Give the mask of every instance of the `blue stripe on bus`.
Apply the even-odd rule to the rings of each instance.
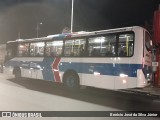
[[[74,70],[78,73],[93,74],[96,72],[100,73],[101,75],[105,75],[118,76],[122,73],[128,75],[128,77],[137,77],[137,71],[138,69],[142,69],[142,64],[122,64],[104,63],[86,63],[70,62],[72,63],[66,62],[61,62],[59,66],[59,70],[60,72],[64,72],[70,69]],[[54,76],[53,74],[52,67],[51,66],[54,60],[54,58],[44,58],[43,61],[31,61],[27,62],[17,61],[10,61],[5,64],[6,68],[8,66],[16,67],[14,66],[19,66],[26,69],[30,69],[31,66],[33,69],[37,69],[38,71],[41,67],[44,80],[54,80]],[[147,66],[145,66],[143,72],[144,70],[144,74],[149,73]],[[34,65],[35,63],[35,67]]]
[[[69,69],[75,70],[78,74],[79,73],[94,74],[94,72],[97,72],[101,74],[101,75],[105,75],[118,76],[122,73],[123,74],[125,74],[129,76],[130,77],[137,77],[137,69],[142,69],[142,65],[140,64],[121,64],[105,63],[77,63],[77,62],[75,63],[71,62],[73,63],[63,62],[65,63],[61,63],[63,64],[59,66],[59,70],[64,72],[68,70]]]

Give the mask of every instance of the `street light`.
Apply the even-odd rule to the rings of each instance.
[[[37,39],[39,36],[39,31],[40,29],[39,25],[40,25],[44,24],[42,22],[38,23],[37,21],[36,34],[37,32]]]
[[[73,31],[73,12],[74,4],[74,0],[72,0],[72,4],[71,15],[71,34]]]

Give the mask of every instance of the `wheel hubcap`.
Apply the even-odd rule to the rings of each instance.
[[[75,85],[75,78],[73,77],[68,77],[67,81],[66,82],[67,86],[70,87],[74,87]]]

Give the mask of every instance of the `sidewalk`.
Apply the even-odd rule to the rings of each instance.
[[[141,88],[134,88],[123,90],[120,91],[123,92],[124,92],[132,94],[143,95],[148,97],[152,97],[154,99],[160,99],[160,87],[148,86],[147,87]]]

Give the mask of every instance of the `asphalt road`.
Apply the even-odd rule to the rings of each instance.
[[[12,77],[14,76],[7,76],[3,74],[0,74],[0,111],[160,111],[160,102],[158,101],[154,101],[148,97],[141,96],[123,93],[115,91],[104,90],[92,88],[83,89],[78,91],[72,91],[68,90],[62,85],[58,85],[58,86],[52,82],[48,82],[40,80],[29,79],[17,80]],[[100,118],[87,118],[87,120],[90,119],[94,120],[101,119],[107,119],[103,117]],[[108,118],[112,120],[121,119],[118,117],[114,117],[116,118]],[[59,118],[54,117],[54,119],[71,119],[69,118]],[[145,120],[150,119],[145,117]],[[131,120],[135,118],[130,118]],[[142,116],[140,119],[142,119],[143,120]],[[80,119],[84,119],[82,118],[77,118]],[[121,118],[124,119],[128,119],[126,118]],[[157,118],[152,118],[155,119],[159,119]],[[48,118],[46,119],[50,119],[52,118]]]

